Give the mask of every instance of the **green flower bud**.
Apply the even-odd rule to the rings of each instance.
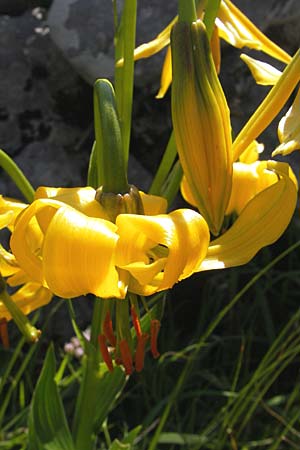
[[[215,69],[204,24],[199,20],[190,24],[179,22],[174,25],[171,36],[173,76],[172,97],[172,116],[177,148],[183,171],[197,204],[199,210],[206,220],[212,233],[217,235],[222,225],[231,190],[233,161],[232,156],[230,115],[226,100]]]

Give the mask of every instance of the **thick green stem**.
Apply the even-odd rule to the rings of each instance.
[[[178,9],[179,21],[182,22],[192,23],[192,22],[197,20],[197,16],[196,12],[195,1],[193,0],[178,0]]]
[[[132,106],[133,99],[134,77],[134,56],[133,56],[135,44],[136,26],[137,0],[125,0],[120,24],[117,31],[115,34],[115,62],[122,58],[124,63],[121,67],[117,67],[115,71],[115,86],[117,106],[121,124],[123,144],[123,148],[125,163],[127,168],[130,142]]]
[[[79,393],[77,400],[73,428],[75,446],[76,450],[92,450],[94,447],[94,423],[95,413],[97,406],[97,398],[96,394],[99,382],[101,380],[99,367],[100,361],[100,353],[98,349],[97,338],[100,332],[103,306],[103,300],[101,299],[95,298],[95,302],[91,328],[91,337],[90,342],[87,342],[85,360],[83,368],[83,377]]]

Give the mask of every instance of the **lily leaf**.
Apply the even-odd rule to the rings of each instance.
[[[75,450],[73,442],[66,418],[63,406],[57,386],[54,380],[55,374],[55,358],[53,346],[50,346],[33,396],[29,418],[29,450]]]

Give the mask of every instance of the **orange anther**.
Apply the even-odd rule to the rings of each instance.
[[[142,335],[141,327],[139,318],[133,305],[131,308],[131,312],[132,322],[136,332],[137,338],[139,339]]]
[[[127,343],[126,339],[122,339],[119,344],[120,350],[123,366],[124,366],[126,375],[131,375],[133,371],[133,364],[132,357],[128,342]]]
[[[137,372],[143,371],[142,370],[144,366],[145,348],[145,345],[147,341],[149,338],[149,334],[144,334],[139,338],[138,338],[136,350],[135,355],[135,368]]]
[[[112,372],[113,370],[113,365],[110,353],[109,352],[106,343],[106,337],[102,334],[98,336],[98,341],[100,349],[101,354],[104,362],[105,362],[107,366],[109,371]]]
[[[157,359],[160,355],[157,348],[157,340],[160,327],[160,323],[159,320],[155,319],[151,320],[150,334],[151,338],[151,344],[150,342],[152,356]]]
[[[107,311],[104,321],[103,326],[103,332],[110,344],[114,347],[116,346],[116,338],[114,334],[111,317],[109,311]]]
[[[1,318],[0,321],[0,337],[3,344],[4,349],[8,349],[10,345],[9,344],[9,338],[7,325],[7,321],[5,318]]]

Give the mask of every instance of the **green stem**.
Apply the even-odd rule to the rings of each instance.
[[[125,0],[120,26],[115,36],[116,47],[115,50],[115,60],[116,62],[123,58],[124,64],[120,67],[116,68],[115,73],[115,85],[117,106],[121,124],[123,144],[124,159],[127,168],[130,142],[132,109],[134,80],[134,53],[136,29],[136,22],[137,0]]]
[[[24,174],[16,164],[4,151],[0,149],[0,165],[9,176],[13,180],[15,184],[22,193],[27,201],[30,203],[33,201],[34,195],[34,190],[32,186]]]
[[[196,12],[195,1],[193,0],[178,0],[178,10],[179,20],[180,22],[184,22],[191,23],[197,20],[197,16]]]
[[[10,295],[7,292],[6,288],[6,284],[4,280],[0,274],[0,300],[5,306],[8,311],[22,334],[23,334],[27,341],[33,343],[37,342],[41,334],[41,331],[34,327],[30,322],[27,317],[12,299]]]
[[[95,298],[94,308],[91,329],[91,341],[86,343],[86,354],[83,369],[83,377],[78,396],[76,406],[73,427],[74,440],[76,450],[92,450],[94,447],[94,421],[96,409],[98,405],[96,393],[99,382],[101,380],[99,368],[100,360],[100,353],[98,349],[97,338],[100,332],[101,326],[101,319],[103,307],[103,299]]]
[[[158,426],[147,450],[156,450],[160,435],[165,425],[171,411],[171,409],[180,391],[186,382],[188,375],[193,371],[191,370],[197,355],[204,345],[206,341],[211,334],[236,303],[240,300],[247,291],[275,265],[290,253],[300,247],[300,240],[299,240],[278,256],[266,266],[262,269],[241,289],[209,325],[207,329],[198,342],[195,350],[192,356],[187,361],[173,390],[170,395],[169,399],[162,415]]]
[[[204,18],[203,21],[206,27],[206,29],[207,35],[209,39],[211,38],[214,26],[215,20],[217,16],[218,13],[221,0],[209,0],[206,5]]]

